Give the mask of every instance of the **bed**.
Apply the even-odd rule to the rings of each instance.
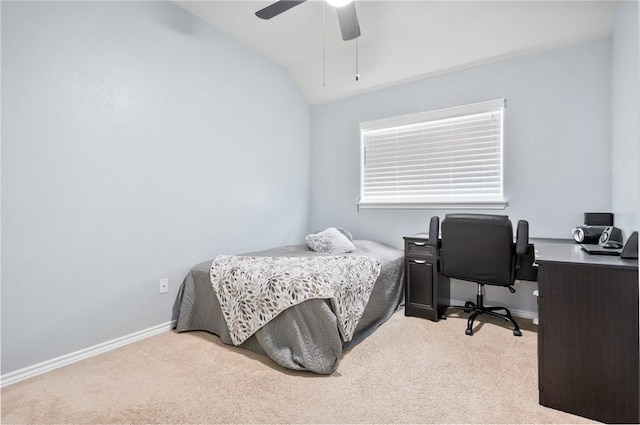
[[[281,366],[296,370],[304,370],[321,374],[331,374],[337,369],[342,353],[352,348],[372,333],[400,307],[403,301],[403,289],[404,267],[402,251],[379,242],[364,240],[354,240],[355,251],[343,255],[366,256],[379,260],[380,272],[371,290],[368,302],[349,342],[341,335],[332,303],[326,299],[309,299],[285,310],[255,332],[239,346],[267,356]],[[217,335],[226,344],[233,344],[220,303],[213,289],[210,275],[212,264],[212,260],[196,264],[186,276],[179,291],[174,308],[177,332],[194,331],[206,331]],[[310,257],[331,255],[310,250],[307,245],[291,245],[242,255],[258,257]]]

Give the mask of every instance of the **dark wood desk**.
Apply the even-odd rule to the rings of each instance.
[[[638,260],[623,260],[616,256],[588,255],[576,243],[534,242],[537,253],[539,296],[538,361],[539,373],[539,401],[542,405],[607,423],[638,423],[640,418],[639,304]]]

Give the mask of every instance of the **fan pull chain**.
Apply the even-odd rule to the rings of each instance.
[[[325,36],[326,32],[325,27],[325,15],[326,17],[325,8],[325,2],[323,2],[323,7],[322,11],[323,17],[323,21],[322,48],[322,85],[324,88],[325,84]]]
[[[359,44],[358,42],[358,38],[356,38],[356,44],[355,71],[355,80],[356,82],[359,81],[360,76],[358,66],[359,53],[358,48]]]
[[[359,66],[359,37],[356,37],[356,41],[355,68],[355,81],[358,82],[360,78],[359,69],[358,64]],[[357,30],[358,26],[357,18],[357,14],[354,14],[355,22],[354,22],[356,30]],[[355,9],[356,5],[354,2],[354,7]]]

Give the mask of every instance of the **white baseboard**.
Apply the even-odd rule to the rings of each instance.
[[[118,338],[87,348],[21,369],[0,376],[0,388],[8,386],[27,379],[53,370],[106,352],[137,341],[147,338],[172,329],[175,325],[175,320],[159,325]]]
[[[512,315],[519,318],[530,319],[535,319],[539,316],[537,312],[532,312],[528,311],[509,308]],[[460,306],[464,305],[466,301],[456,300],[452,299],[450,300],[443,300],[444,302],[448,301],[451,303],[448,305],[453,305]],[[439,298],[439,302],[441,302],[440,300]]]

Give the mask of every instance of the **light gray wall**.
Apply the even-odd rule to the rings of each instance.
[[[639,196],[640,192],[638,166],[640,138],[640,78],[638,1],[624,1],[617,4],[612,38],[612,210],[615,215],[615,224],[623,230],[625,240],[633,230],[640,231],[640,207]]]
[[[330,226],[342,226],[353,232],[355,237],[379,240],[402,248],[402,236],[427,231],[429,218],[433,215],[445,216],[446,211],[422,210],[363,210],[358,213],[360,144],[358,127],[360,122],[420,112],[504,97],[508,101],[505,113],[505,194],[509,204],[505,210],[489,211],[509,215],[513,222],[523,218],[529,221],[531,237],[571,238],[571,228],[582,222],[584,211],[609,211],[611,207],[611,158],[610,153],[611,125],[610,86],[611,42],[609,38],[575,46],[500,62],[438,77],[426,79],[331,103],[312,107],[311,230],[320,229]],[[530,294],[535,284],[520,285],[517,296],[503,295],[504,289],[487,290],[487,301],[497,299],[516,309],[534,312],[536,299]],[[472,299],[475,289],[470,285],[454,285],[451,297],[455,299]],[[366,78],[366,70],[362,69],[362,78]]]
[[[179,284],[192,265],[223,253],[244,252],[301,241],[308,229],[310,139],[310,108],[285,70],[201,22],[169,2],[2,2],[2,370],[3,374],[169,321]],[[170,293],[159,295],[159,278],[169,277]]]

